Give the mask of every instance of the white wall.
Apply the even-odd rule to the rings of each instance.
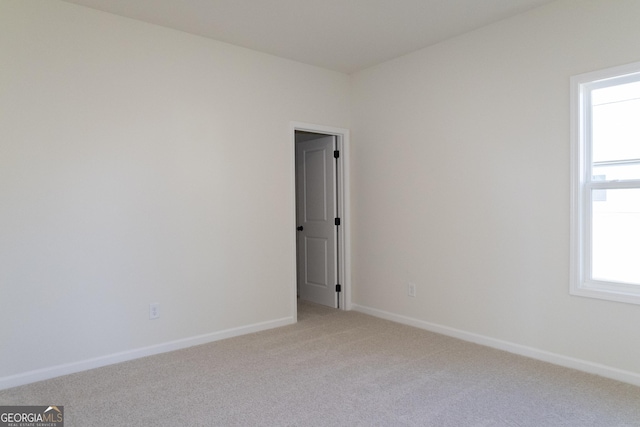
[[[640,340],[638,336],[640,306],[569,296],[569,76],[640,60],[640,3],[636,0],[563,0],[353,75],[352,155],[353,275],[353,301],[359,307],[421,322],[540,351],[630,373],[640,380]],[[417,298],[407,298],[406,284],[410,281],[417,283]]]
[[[4,385],[22,381],[14,377],[66,364],[75,364],[95,358],[256,324],[293,320],[294,238],[293,149],[290,132],[291,120],[348,128],[349,84],[348,76],[58,1],[42,0],[0,0],[0,379],[15,378]],[[161,319],[148,321],[148,303],[160,302]]]

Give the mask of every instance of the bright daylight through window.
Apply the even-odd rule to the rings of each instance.
[[[572,101],[572,167],[571,294],[579,295],[640,304],[640,63],[576,76],[571,79]]]

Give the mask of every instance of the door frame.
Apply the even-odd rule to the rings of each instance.
[[[341,284],[342,290],[339,294],[339,306],[341,310],[351,310],[351,261],[350,228],[350,196],[349,192],[350,184],[349,162],[350,145],[349,130],[341,128],[298,122],[291,122],[290,126],[291,170],[291,191],[293,202],[290,210],[291,214],[291,240],[294,248],[293,267],[293,278],[290,289],[292,308],[294,320],[297,321],[297,259],[296,203],[295,178],[296,167],[295,162],[295,131],[303,131],[335,136],[340,154],[337,165],[338,192],[337,196],[338,208],[338,215],[341,219],[341,224],[338,228],[338,240],[337,244],[339,269],[338,270],[337,283]]]

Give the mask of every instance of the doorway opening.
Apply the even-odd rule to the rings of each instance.
[[[292,292],[296,309],[298,299],[335,308],[349,310],[351,303],[349,240],[348,157],[349,130],[299,123],[293,123],[291,133],[294,146],[295,219],[296,274],[295,287]]]

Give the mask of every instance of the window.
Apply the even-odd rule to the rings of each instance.
[[[572,124],[572,169],[571,294],[640,304],[640,63],[571,77]]]

